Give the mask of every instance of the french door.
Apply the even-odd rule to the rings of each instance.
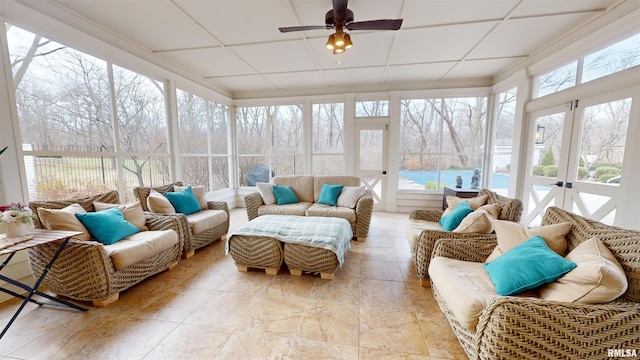
[[[355,129],[355,143],[356,176],[360,177],[362,184],[372,193],[374,201],[374,210],[379,211],[386,211],[386,185],[388,142],[388,132],[386,124],[356,124]]]
[[[557,206],[580,215],[609,224],[616,224],[616,209],[624,200],[625,189],[630,186],[623,176],[625,159],[631,162],[631,151],[626,151],[630,121],[638,121],[637,114],[632,113],[631,108],[637,88],[631,88],[573,101],[566,104],[529,113],[529,137],[523,198],[525,207],[523,222],[534,226],[539,224],[547,206]]]

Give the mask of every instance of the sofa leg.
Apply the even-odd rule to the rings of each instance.
[[[430,284],[430,280],[428,279],[420,279],[421,285],[421,286],[425,287],[429,287],[431,286]]]
[[[334,275],[333,273],[322,273],[322,272],[320,273],[321,279],[326,280],[332,280]]]
[[[183,259],[187,259],[193,256],[194,256],[195,252],[195,250],[193,249],[187,252],[182,254],[181,258]]]
[[[277,275],[279,271],[279,269],[277,268],[266,268],[265,271],[268,275]]]
[[[291,275],[296,276],[302,276],[302,270],[290,269],[289,270]]]
[[[167,269],[167,270],[171,270],[177,266],[178,266],[178,261],[176,261],[170,264],[169,265]]]
[[[119,293],[116,293],[105,299],[99,300],[93,300],[92,302],[94,306],[99,307],[105,307],[118,300],[119,298]]]
[[[357,239],[358,242],[365,242],[367,238],[366,236],[358,236]]]
[[[248,268],[247,266],[243,266],[237,265],[237,270],[241,272],[248,272]]]

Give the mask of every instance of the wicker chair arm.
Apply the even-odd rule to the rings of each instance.
[[[247,212],[247,216],[249,221],[255,219],[258,215],[258,208],[264,204],[261,196],[259,192],[255,192],[250,194],[249,194],[244,197],[245,207]]]
[[[88,293],[90,298],[101,299],[111,294],[111,280],[115,271],[114,265],[103,244],[96,241],[86,241],[70,239],[42,283],[54,292],[64,294],[71,297],[85,297]],[[60,241],[55,241],[28,249],[28,261],[31,273],[38,278],[60,246]]]
[[[208,209],[213,210],[222,210],[226,212],[229,216],[229,208],[227,202],[223,201],[207,201],[207,203]]]
[[[495,298],[484,310],[480,317],[477,329],[478,358],[505,359],[547,358],[560,359],[599,359],[608,358],[608,349],[638,349],[639,340],[637,331],[640,327],[640,303],[618,301],[593,305],[556,302],[533,298],[504,296]]]
[[[429,279],[428,274],[428,267],[433,256],[441,256],[466,261],[483,262],[488,256],[497,244],[495,234],[463,233],[458,233],[426,230],[422,232],[417,244],[416,255],[416,268],[417,274],[420,279]]]
[[[436,210],[413,210],[410,215],[408,219],[418,220],[422,220],[426,221],[437,222],[441,219],[443,212],[444,211]]]
[[[367,237],[371,221],[373,209],[374,202],[372,194],[370,190],[365,190],[364,194],[357,200],[355,209],[356,215],[356,230],[354,236],[361,237]]]
[[[180,249],[185,249],[185,245],[189,243],[190,227],[187,220],[186,215],[177,213],[175,214],[160,214],[149,212],[145,212],[146,224],[145,224],[151,231],[160,230],[174,230],[178,235],[180,245]]]

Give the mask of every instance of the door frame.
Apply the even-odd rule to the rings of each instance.
[[[354,119],[354,133],[353,137],[354,143],[354,172],[361,180],[361,182],[367,190],[371,191],[374,201],[373,211],[385,211],[386,209],[388,196],[386,186],[387,181],[388,165],[389,133],[389,129],[390,117],[367,117],[365,118],[358,118]],[[361,145],[360,142],[360,134],[362,130],[381,130],[383,138],[382,143],[383,148],[381,154],[381,169],[361,169],[360,158]],[[377,177],[371,184],[364,180],[365,176],[373,176]]]

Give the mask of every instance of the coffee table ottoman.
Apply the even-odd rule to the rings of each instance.
[[[252,220],[231,234],[227,242],[227,254],[231,254],[239,271],[246,271],[250,268],[258,268],[265,269],[268,274],[277,274],[284,260],[292,275],[300,275],[304,272],[320,273],[322,279],[332,279],[334,271],[344,262],[344,254],[350,250],[350,241],[352,237],[352,228],[348,221],[340,218],[324,217],[311,217],[287,215],[264,215]],[[282,253],[282,257],[276,256]]]

